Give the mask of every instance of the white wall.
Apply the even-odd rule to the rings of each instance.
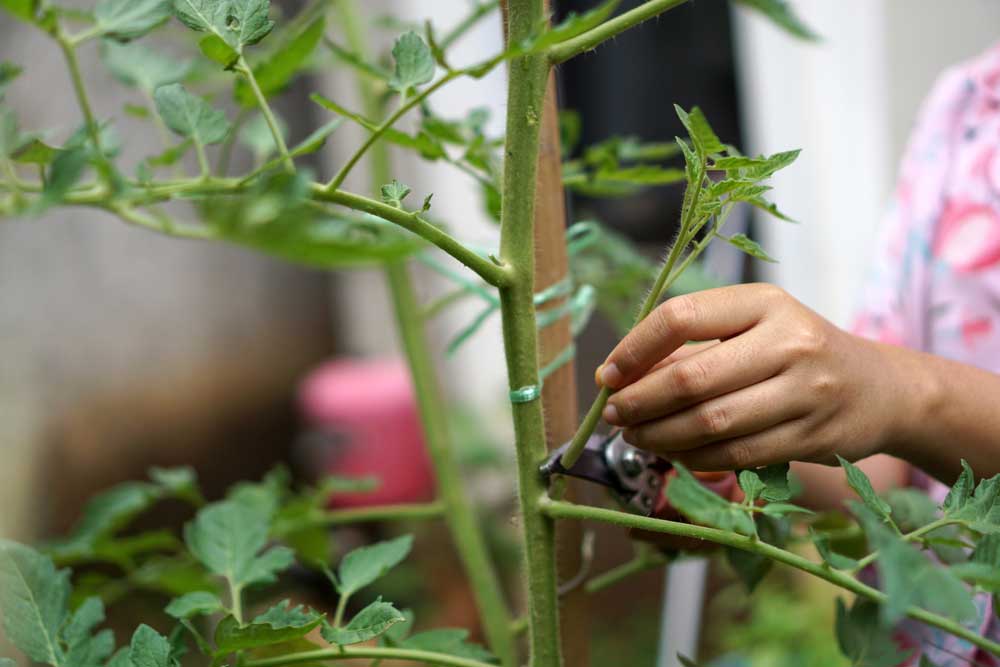
[[[1000,4],[992,0],[793,0],[791,4],[824,39],[812,45],[789,38],[759,17],[744,10],[737,11],[737,47],[749,151],[770,152],[798,146],[804,149],[799,162],[775,179],[774,200],[803,224],[794,227],[765,219],[756,235],[781,264],[763,267],[765,279],[777,282],[815,309],[842,325],[848,323],[870,259],[870,248],[895,178],[895,169],[920,102],[936,76],[944,67],[981,51],[1000,37]]]

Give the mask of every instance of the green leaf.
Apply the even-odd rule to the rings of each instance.
[[[920,551],[904,541],[884,524],[882,519],[865,505],[854,503],[854,510],[868,538],[870,547],[880,553],[876,565],[882,586],[888,597],[881,610],[881,617],[884,623],[893,624],[903,617],[908,606],[916,606],[962,621],[976,619],[977,610],[966,587],[952,572],[931,561]]]
[[[36,23],[39,4],[38,0],[0,0],[0,8],[2,8],[11,14],[16,18],[29,23]]]
[[[170,129],[181,136],[190,138],[199,144],[206,145],[218,143],[224,140],[230,131],[230,125],[223,111],[214,109],[207,101],[186,91],[181,84],[169,84],[155,90],[154,99],[158,112]]]
[[[406,96],[412,88],[432,81],[435,71],[435,62],[430,49],[417,33],[411,31],[404,34],[397,39],[392,50],[395,65],[393,74],[388,83],[391,88]]]
[[[132,667],[178,667],[176,660],[172,657],[170,641],[147,625],[141,624],[133,635],[129,650],[129,662]]]
[[[26,546],[0,539],[0,610],[7,639],[34,661],[47,663],[51,665],[61,665],[65,654],[59,642],[59,631],[68,616],[68,601],[70,593],[69,570],[57,571],[51,559]]]
[[[339,645],[350,645],[374,639],[383,633],[395,624],[405,621],[405,617],[390,603],[382,602],[381,598],[366,607],[360,612],[343,628],[335,628],[328,625],[323,628],[322,633],[324,639],[331,643]]]
[[[101,56],[104,63],[115,77],[125,85],[137,88],[150,95],[160,86],[183,81],[192,70],[192,61],[177,61],[138,42],[125,44],[114,42],[104,42],[101,46]]]
[[[413,539],[411,535],[405,535],[395,539],[361,547],[350,552],[342,559],[338,569],[338,590],[341,595],[351,595],[381,577],[407,557],[412,547]]]
[[[67,538],[54,544],[52,550],[59,558],[83,557],[92,553],[100,542],[112,536],[163,497],[163,490],[155,485],[142,482],[126,482],[94,496],[85,506],[81,518]]]
[[[128,41],[142,36],[167,20],[171,14],[171,0],[99,0],[94,11],[95,24],[94,29],[102,36],[121,41]]]
[[[985,591],[996,594],[1000,592],[1000,569],[995,565],[976,562],[965,562],[952,565],[949,569],[956,577]]]
[[[81,604],[63,629],[62,636],[67,648],[65,665],[75,667],[103,667],[105,661],[112,653],[115,647],[113,633],[107,629],[92,636],[93,629],[105,619],[104,606],[100,598],[90,597]]]
[[[794,36],[806,40],[817,40],[818,36],[806,25],[800,19],[786,0],[735,0],[740,3],[763,14],[778,26]]]
[[[639,165],[631,167],[599,171],[593,176],[594,181],[610,183],[625,183],[644,186],[665,185],[685,181],[685,171],[677,168],[666,168],[653,165]]]
[[[973,471],[967,462],[962,458],[961,463],[962,471],[955,483],[950,489],[941,506],[942,511],[947,515],[952,514],[960,510],[968,503],[975,488],[975,476]]]
[[[202,38],[199,42],[199,48],[204,55],[211,60],[223,66],[224,70],[230,70],[239,62],[240,55],[218,35],[213,34]]]
[[[733,173],[738,177],[755,181],[765,180],[778,171],[792,164],[800,156],[801,150],[780,152],[770,156],[760,156],[755,158],[742,156],[734,156],[722,157],[715,160],[709,169],[722,170]]]
[[[382,201],[397,208],[403,208],[402,201],[410,194],[411,190],[408,186],[400,183],[394,179],[392,182],[381,187],[381,197]]]
[[[340,268],[369,265],[400,259],[424,247],[422,239],[374,216],[349,214],[318,218],[315,211],[307,206],[309,180],[301,170],[298,175],[291,177],[281,172],[262,180],[249,196],[212,202],[206,209],[211,215],[210,221],[220,238],[265,252],[299,264],[321,268]]]
[[[185,539],[192,554],[212,572],[226,579],[235,590],[248,586],[273,582],[277,574],[291,565],[294,559],[291,551],[283,547],[274,547],[259,555],[268,541],[269,517],[262,517],[254,505],[234,499],[213,503],[199,511],[193,522],[185,526]]]
[[[867,507],[883,520],[889,520],[891,515],[891,506],[876,494],[867,475],[859,468],[838,455],[838,460],[846,474],[847,482]]]
[[[55,148],[38,139],[30,139],[10,156],[15,162],[26,164],[48,165],[52,163],[60,153],[60,149]]]
[[[321,17],[314,21],[299,34],[263,62],[253,66],[253,74],[261,91],[265,97],[271,97],[285,88],[308,61],[322,37],[325,27],[325,20]],[[257,107],[257,100],[252,89],[245,79],[238,79],[234,92],[237,101],[245,107]]]
[[[688,133],[699,155],[706,156],[724,151],[725,147],[716,135],[699,107],[693,107],[689,113],[684,111],[679,105],[674,105],[675,111]]]
[[[170,496],[184,500],[194,505],[204,505],[204,499],[198,487],[197,480],[197,475],[193,468],[186,466],[171,468],[154,467],[148,471],[150,479],[158,485]]]
[[[755,535],[755,524],[747,509],[724,499],[698,482],[684,465],[675,462],[677,476],[671,480],[666,489],[667,498],[675,508],[691,521],[703,525],[736,532],[745,535]]]
[[[1000,532],[1000,474],[991,478],[981,480],[974,492],[962,508],[945,513],[947,517],[963,521],[967,526],[980,533],[995,533]]]
[[[904,663],[912,652],[902,652],[892,637],[892,629],[879,623],[879,609],[877,604],[861,598],[857,599],[848,611],[842,599],[838,598],[836,613],[836,632],[837,640],[842,652],[851,662],[852,667],[896,667]]]
[[[767,254],[759,244],[748,237],[744,234],[740,233],[727,238],[727,242],[752,257],[771,263],[776,263],[777,260]]]
[[[227,45],[238,55],[242,54],[245,46],[256,44],[269,34],[275,25],[269,18],[270,0],[231,0],[224,2],[217,0],[174,0],[174,11],[179,20],[195,31],[210,33]],[[216,50],[218,45],[211,45],[211,49]]]
[[[214,614],[223,611],[224,607],[218,596],[206,591],[196,591],[184,595],[171,601],[165,609],[165,613],[174,618],[181,620],[189,619],[195,616]]]
[[[758,197],[747,200],[749,204],[781,220],[793,223],[797,223],[797,221],[779,210],[775,204]]]
[[[497,661],[495,656],[481,645],[467,641],[469,634],[468,630],[457,628],[446,628],[426,631],[415,634],[397,643],[401,648],[436,652],[445,654],[488,663]]]
[[[765,556],[743,550],[727,547],[725,551],[727,561],[742,581],[748,592],[753,592],[756,587],[771,569],[773,561]],[[789,521],[778,518],[766,516],[759,516],[756,521],[758,538],[763,542],[780,547],[784,547],[788,540],[791,528]]]
[[[759,497],[769,502],[779,502],[789,500],[792,496],[788,481],[789,465],[785,463],[768,466],[756,469],[739,471],[738,480],[748,502],[753,504]]]
[[[7,62],[0,62],[0,100],[2,100],[6,89],[10,84],[22,74],[23,68],[13,63]]]
[[[322,617],[310,609],[300,606],[291,607],[289,601],[285,600],[257,617],[250,623],[242,626],[233,616],[228,616],[219,623],[214,636],[218,655],[223,655],[242,650],[283,643],[304,637],[321,623]]]
[[[820,555],[824,562],[836,569],[849,570],[857,566],[858,562],[857,560],[841,554],[834,551],[830,543],[831,541],[828,535],[818,532],[810,527],[810,536]]]

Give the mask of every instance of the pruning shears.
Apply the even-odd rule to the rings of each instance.
[[[657,511],[666,476],[671,467],[670,463],[648,452],[629,445],[619,431],[607,436],[592,436],[578,460],[568,469],[561,464],[561,458],[569,446],[567,443],[553,451],[539,469],[547,484],[555,473],[589,481],[605,487],[627,508],[633,512],[649,516]]]

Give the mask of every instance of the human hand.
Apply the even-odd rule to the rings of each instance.
[[[618,344],[599,371],[600,383],[615,391],[602,415],[607,423],[625,428],[625,441],[698,470],[733,470],[796,460],[834,464],[838,454],[852,461],[882,451],[898,436],[903,423],[913,415],[907,389],[906,368],[883,346],[845,333],[778,288],[763,283],[726,287],[672,298],[657,308]],[[708,341],[716,339],[722,342],[695,347],[682,345],[689,341]]]

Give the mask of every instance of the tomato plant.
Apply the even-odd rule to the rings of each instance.
[[[442,34],[432,24],[399,35],[386,62],[369,52],[366,22],[353,2],[315,0],[287,18],[265,0],[98,0],[91,11],[70,10],[47,0],[0,0],[7,17],[46,34],[63,55],[82,117],[81,127],[58,146],[21,122],[9,106],[0,104],[0,218],[35,217],[56,206],[98,208],[126,223],[176,237],[237,244],[325,270],[375,263],[385,269],[437,480],[438,500],[425,504],[328,510],[328,494],[362,489],[364,481],[329,479],[315,488],[295,489],[279,470],[260,482],[239,484],[221,501],[206,503],[190,470],[153,470],[149,481],[124,484],[93,499],[72,535],[41,550],[0,541],[0,608],[7,637],[30,659],[57,667],[174,667],[192,646],[215,663],[259,667],[351,659],[393,659],[465,667],[524,664],[518,632],[525,631],[529,664],[546,667],[562,665],[554,526],[557,521],[593,521],[720,544],[750,589],[775,561],[826,580],[856,596],[837,608],[837,641],[853,664],[890,667],[908,656],[890,637],[893,625],[907,616],[1000,656],[1000,645],[982,636],[972,591],[1000,591],[1000,477],[977,482],[968,466],[940,508],[911,496],[880,499],[858,467],[842,461],[858,500],[839,524],[793,504],[787,466],[738,472],[745,500],[734,503],[707,490],[681,465],[664,493],[687,521],[670,521],[566,501],[558,475],[550,487],[538,470],[547,453],[541,395],[544,376],[572,358],[572,348],[540,364],[539,328],[568,317],[577,332],[596,303],[621,323],[631,307],[621,301],[648,288],[635,321],[643,319],[717,238],[763,261],[772,260],[755,241],[724,229],[733,207],[746,204],[784,218],[765,197],[769,177],[795,160],[797,150],[750,158],[719,139],[700,109],[675,110],[688,135],[669,145],[613,137],[563,164],[563,183],[590,194],[615,196],[648,186],[678,183],[685,187],[678,232],[661,265],[655,267],[594,223],[572,227],[567,236],[575,276],[540,292],[535,285],[535,229],[540,130],[551,69],[684,1],[651,0],[615,16],[615,0],[551,26],[542,0],[510,0],[506,4],[507,47],[480,62],[455,66],[448,48],[498,3],[479,0],[459,26]],[[466,296],[484,301],[484,315],[456,336],[457,346],[495,311],[502,319],[515,443],[527,610],[519,619],[508,604],[452,451],[451,433],[423,325],[426,318]],[[441,518],[446,522],[476,599],[488,647],[469,643],[466,629],[411,630],[414,618],[366,589],[408,556],[412,540],[406,535],[349,551],[334,569],[322,539],[329,527],[357,521]],[[500,227],[500,247],[493,253],[472,248],[434,217],[432,193],[414,193],[392,170],[390,146],[453,165],[475,179]],[[113,123],[96,116],[76,53],[97,44],[111,73],[136,94],[129,111],[160,128],[164,149],[124,173]],[[363,103],[360,112],[316,93],[311,98],[334,117],[293,145],[271,103],[299,73],[322,58],[354,73]],[[505,64],[508,68],[506,135],[490,137],[480,111],[459,119],[439,116],[427,102],[437,90],[460,78],[479,78]],[[340,598],[331,615],[285,602],[258,610],[249,592],[272,586],[296,562],[324,573]],[[122,646],[102,625],[105,604],[135,589],[155,590],[168,598],[164,613],[175,621],[169,637],[143,624]],[[300,160],[321,149],[344,121],[361,126],[367,137],[333,174],[321,179]],[[162,531],[123,533],[134,517],[167,497],[188,502],[196,512],[180,536]],[[424,309],[414,294],[406,259],[417,254],[429,259],[456,284],[454,292]],[[193,31],[202,58],[197,66],[167,57],[139,38],[159,30]],[[782,0],[741,0],[800,37],[812,36]],[[635,560],[592,580],[585,588],[595,590],[665,559],[643,548]],[[561,461],[571,466],[594,430],[608,393],[602,391]],[[121,577],[72,582],[69,566],[107,564]],[[347,190],[343,185],[365,156],[370,158],[370,195]],[[258,160],[253,170],[233,175],[230,158],[239,140]],[[235,120],[200,93],[229,96],[240,110]],[[0,97],[23,70],[17,64],[1,64]],[[881,590],[859,576],[871,566],[880,574]],[[348,618],[348,602],[364,595],[369,604]],[[809,559],[794,544],[812,542],[821,559]],[[418,120],[416,132],[396,127],[403,118]],[[467,273],[443,264],[442,254],[465,266]],[[932,564],[924,550],[936,553],[946,564]]]

